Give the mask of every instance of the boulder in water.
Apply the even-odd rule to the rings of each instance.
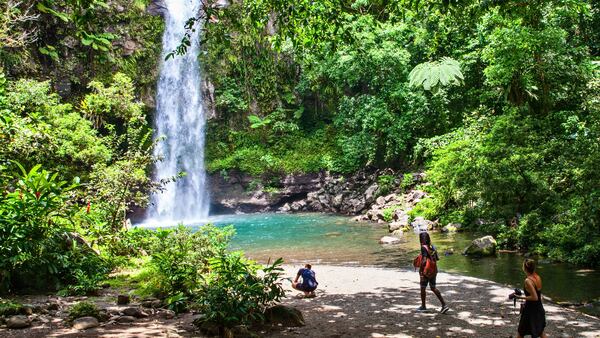
[[[416,217],[412,223],[411,222],[412,227],[421,231],[424,231],[433,229],[433,222],[429,220],[427,220],[422,217]]]
[[[448,223],[447,225],[441,228],[441,232],[447,232],[449,233],[456,232],[460,231],[462,226],[461,223]]]
[[[472,241],[472,243],[464,250],[463,254],[473,256],[491,256],[495,255],[496,251],[496,246],[497,244],[495,239],[491,236],[483,236],[485,237],[478,238]]]
[[[402,222],[391,222],[388,227],[389,232],[393,232],[397,230],[403,229],[407,224],[406,224]]]
[[[383,236],[379,241],[380,244],[390,245],[391,244],[396,244],[400,243],[400,239],[396,237],[388,236]]]
[[[391,234],[393,237],[402,237],[404,235],[404,231],[402,227],[401,229],[394,230]]]

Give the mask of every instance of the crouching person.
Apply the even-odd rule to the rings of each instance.
[[[312,268],[311,264],[306,264],[305,267],[299,270],[294,281],[292,283],[292,287],[297,290],[304,292],[304,297],[315,297],[315,291],[318,285],[315,276],[315,272],[310,268]],[[302,277],[302,282],[299,282],[300,277]]]

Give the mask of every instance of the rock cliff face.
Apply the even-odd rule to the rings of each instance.
[[[368,172],[360,172],[351,176],[333,175],[327,173],[291,175],[273,179],[262,179],[240,173],[232,172],[226,175],[216,174],[210,175],[211,195],[211,213],[242,213],[275,211],[286,212],[299,212],[306,211],[338,213],[352,215],[357,215],[371,207],[380,195],[390,193],[401,183],[401,175],[388,169]],[[386,186],[380,186],[377,179],[383,175],[393,180]]]
[[[308,193],[313,191],[318,190],[325,174],[288,175],[268,186],[259,178],[236,172],[232,172],[227,175],[213,174],[209,176],[210,184],[211,214],[264,212],[271,211],[277,211],[285,205],[296,203],[297,211],[304,210],[302,201],[306,199]]]

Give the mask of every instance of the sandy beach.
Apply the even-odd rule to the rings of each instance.
[[[518,311],[506,297],[513,289],[490,281],[446,273],[438,273],[437,285],[451,309],[447,314],[439,314],[440,303],[430,290],[427,294],[428,313],[418,313],[414,310],[420,305],[418,275],[414,271],[365,267],[313,266],[320,284],[315,299],[295,299],[299,292],[291,289],[290,283],[285,283],[289,296],[283,303],[301,309],[307,325],[274,333],[269,337],[291,337],[296,336],[321,337],[515,337],[519,319]],[[600,319],[546,302],[547,332],[550,337],[600,337]],[[301,265],[285,267],[287,276],[293,277]]]

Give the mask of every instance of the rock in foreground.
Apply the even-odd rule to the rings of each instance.
[[[16,315],[8,318],[6,322],[7,327],[11,329],[20,329],[28,327],[32,324],[31,323],[27,316],[21,315]]]
[[[269,308],[265,311],[265,319],[269,322],[273,324],[280,324],[285,327],[293,327],[304,326],[305,322],[303,316],[301,312],[295,308],[287,306],[281,305],[276,305]]]
[[[82,317],[74,320],[73,323],[73,328],[79,330],[85,330],[91,328],[93,328],[99,326],[99,324],[98,320],[94,317],[93,317],[87,316],[89,317]]]

